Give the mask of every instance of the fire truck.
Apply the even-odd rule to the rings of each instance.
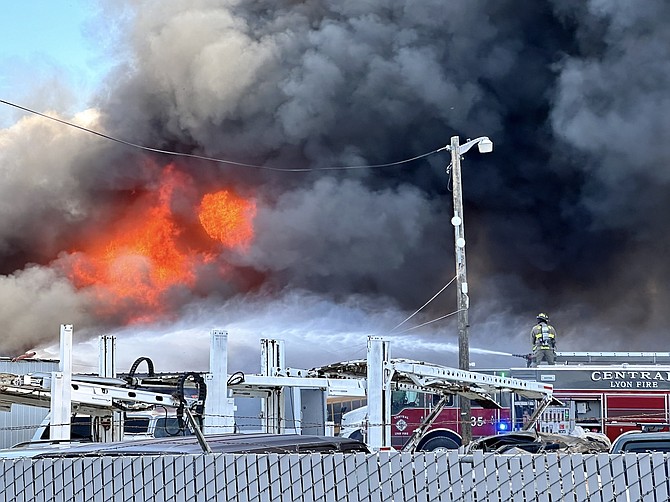
[[[384,436],[383,444],[403,451],[438,451],[457,448],[463,444],[461,435],[463,420],[471,420],[473,437],[482,437],[510,430],[512,424],[510,404],[512,394],[533,403],[534,410],[524,428],[532,427],[541,413],[551,404],[560,403],[553,396],[553,386],[548,383],[454,369],[424,362],[388,358],[388,343],[377,337],[369,337],[369,361],[351,361],[324,366],[317,370],[319,376],[361,378],[367,375],[368,382],[367,405],[342,414],[340,432],[341,436],[361,439],[366,442],[377,444],[369,435],[376,434]],[[368,369],[379,366],[379,361],[375,362],[375,350],[385,356],[382,362],[382,382],[373,382]],[[459,403],[464,399],[471,401],[471,417],[463,417]],[[346,404],[339,400],[340,405]]]
[[[506,370],[493,370],[493,374],[525,380],[553,384],[554,396],[561,402],[562,406],[551,406],[539,415],[537,426],[541,432],[569,434],[578,426],[588,431],[605,433],[612,441],[628,430],[652,429],[663,430],[670,422],[670,352],[557,352],[556,365],[542,365],[538,367],[513,368]],[[535,408],[534,403],[513,393],[507,404],[513,429],[521,429]]]
[[[440,398],[437,394],[407,390],[394,390],[391,394],[391,444],[396,449],[401,450],[435,408]],[[444,406],[434,419],[428,432],[424,435],[419,450],[424,451],[437,451],[447,449],[455,449],[461,446],[462,420],[459,403],[463,397],[452,395],[447,398]],[[471,401],[471,414],[472,438],[485,437],[512,430],[511,406],[495,407]],[[329,415],[335,419],[339,418],[338,431],[342,436],[364,439],[364,424],[367,419],[367,407],[365,401],[338,399],[329,402]],[[510,403],[509,395],[498,393],[495,399],[499,402]],[[536,400],[529,400],[535,410]]]
[[[515,393],[501,392],[495,396],[501,408],[483,407],[472,401],[471,425],[473,439],[526,428],[533,417],[538,418],[531,427],[543,432],[562,434],[573,434],[578,425],[585,431],[605,433],[612,441],[628,430],[668,430],[670,422],[670,352],[557,352],[556,365],[541,365],[535,368],[523,367],[478,371],[482,373],[553,386],[554,403],[538,413],[538,402]],[[391,416],[391,433],[393,447],[401,448],[433,409],[437,397],[432,394],[400,389],[392,391]],[[423,450],[458,447],[462,420],[459,403],[460,396],[453,394],[434,420],[425,438],[439,438],[421,445]],[[341,401],[331,406],[331,413],[336,417],[340,406],[352,411],[341,412],[340,434],[348,436],[363,434],[361,425],[366,419],[368,409],[364,406],[354,409],[349,402]],[[518,355],[529,360],[528,355]]]

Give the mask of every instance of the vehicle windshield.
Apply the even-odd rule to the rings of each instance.
[[[154,435],[156,438],[163,437],[189,435],[193,434],[189,427],[185,426],[183,430],[180,430],[179,423],[177,417],[167,417],[165,418],[160,418],[156,421],[156,425]]]
[[[392,391],[392,404],[391,413],[395,415],[404,409],[411,408],[431,408],[440,401],[441,396],[437,394],[432,394],[413,391],[397,390],[399,391]],[[449,396],[446,406],[453,406],[453,396]]]
[[[635,440],[623,444],[621,450],[623,452],[637,453],[658,452],[670,452],[670,441],[665,440]]]
[[[124,421],[124,432],[128,434],[147,434],[148,432],[150,419],[147,417],[127,417]]]

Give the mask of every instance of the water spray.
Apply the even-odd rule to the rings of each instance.
[[[513,356],[515,355],[507,352],[497,351],[485,349],[474,348],[470,348],[470,352],[474,353],[483,354],[495,355],[508,356]]]

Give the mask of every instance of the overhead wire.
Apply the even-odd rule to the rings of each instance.
[[[449,164],[446,169],[446,172],[448,176],[447,184],[446,187],[449,192],[453,192],[453,187],[452,172],[451,167],[452,169],[452,163],[449,163]]]
[[[167,155],[190,158],[207,161],[257,169],[285,172],[308,172],[332,170],[340,170],[363,169],[379,168],[396,166],[412,162],[419,159],[424,158],[449,148],[449,146],[445,146],[410,158],[388,163],[344,166],[331,166],[312,168],[284,168],[252,164],[206,156],[149,147],[111,136],[89,128],[64,120],[6,100],[0,99],[0,103],[2,103],[21,110],[83,131],[103,138],[121,144],[145,151]]]
[[[450,285],[451,285],[457,276],[455,276],[444,286],[431,298],[427,302],[408,317],[393,328],[388,332],[391,333],[406,322],[410,320],[414,316],[418,313],[429,304],[438,296]],[[454,314],[449,314],[440,318],[441,319]],[[428,324],[435,321],[430,321],[429,323],[423,323],[421,326]],[[405,330],[401,332],[409,331],[410,330]],[[409,329],[414,329],[413,327]]]
[[[423,323],[404,330],[402,331],[397,332],[396,334],[400,334],[405,333],[424,326],[441,320],[456,314],[460,312],[466,310],[464,309],[460,309],[458,310],[450,313],[435,319]]]

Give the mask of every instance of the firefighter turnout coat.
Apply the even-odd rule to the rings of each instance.
[[[540,322],[533,327],[531,331],[531,341],[534,350],[541,349],[555,349],[556,343],[556,332],[552,325],[544,322]]]

